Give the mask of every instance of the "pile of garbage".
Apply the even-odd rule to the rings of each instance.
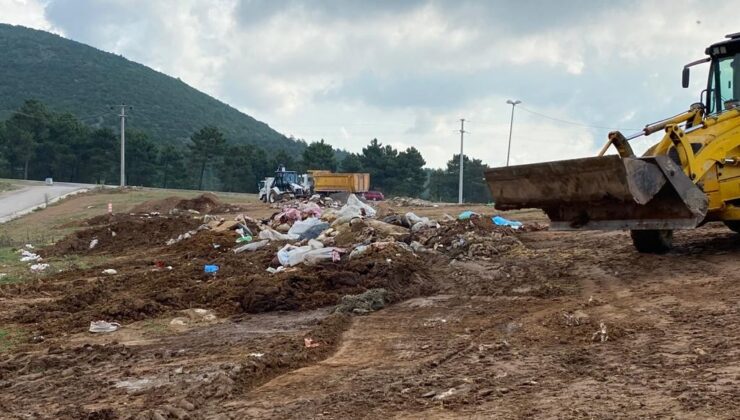
[[[292,200],[287,202],[271,217],[265,220],[256,220],[243,215],[237,216],[233,221],[213,220],[208,225],[211,229],[232,230],[237,233],[236,242],[241,245],[232,249],[234,253],[251,252],[267,247],[270,243],[278,243],[274,261],[266,270],[273,274],[283,272],[299,265],[314,265],[324,262],[338,262],[344,259],[356,259],[390,248],[406,253],[417,254],[440,252],[453,258],[491,258],[517,248],[525,253],[525,249],[514,233],[518,230],[537,230],[543,227],[535,225],[524,225],[520,222],[507,219],[499,215],[489,217],[470,211],[463,211],[455,218],[448,215],[441,221],[419,216],[412,212],[401,214],[391,213],[380,219],[377,210],[353,195],[349,195],[346,204],[338,208],[335,200],[323,201],[317,196],[309,200]]]
[[[521,222],[510,220],[498,215],[490,217],[481,215],[471,211],[462,211],[455,220],[450,216],[441,222],[438,229],[422,231],[414,236],[414,240],[428,249],[445,254],[449,257],[464,260],[468,259],[472,260],[489,259],[502,255],[526,255],[531,251],[524,246],[516,234],[517,231],[529,231],[547,229],[545,225],[533,224],[525,225]]]
[[[271,208],[279,209],[286,208],[297,208],[309,202],[314,203],[322,207],[339,208],[342,206],[342,202],[338,199],[320,195],[319,194],[315,194],[307,199],[301,199],[290,196],[284,196],[281,200],[270,205]]]
[[[391,205],[399,207],[440,207],[440,205],[452,205],[447,203],[436,203],[425,200],[419,198],[403,197],[394,197],[389,201]]]
[[[43,259],[40,255],[34,252],[34,247],[30,244],[26,244],[24,247],[18,250],[21,256],[19,261],[29,263],[29,268],[31,272],[35,273],[39,273],[44,271],[49,268],[49,264],[41,262]]]

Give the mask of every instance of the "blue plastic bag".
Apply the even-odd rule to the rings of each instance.
[[[493,218],[492,216],[492,221],[495,225],[502,226],[508,226],[514,228],[512,229],[517,229],[521,228],[523,224],[521,222],[508,220],[500,216],[494,216]]]
[[[477,215],[479,214],[472,211],[468,210],[462,212],[458,215],[458,219],[461,220],[467,220],[471,218],[472,216]]]
[[[219,266],[215,265],[205,265],[204,268],[204,272],[208,274],[214,273],[212,274],[214,274],[219,270]]]

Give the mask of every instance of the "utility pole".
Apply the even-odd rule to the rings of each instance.
[[[458,204],[463,204],[463,150],[464,132],[465,134],[464,125],[465,119],[460,119],[461,124],[460,133],[460,144],[459,167],[459,191]]]
[[[508,99],[506,103],[512,105],[511,119],[510,124],[510,128],[508,144],[507,153],[506,164],[507,168],[509,165],[510,153],[511,147],[511,143],[513,126],[514,110],[516,105],[521,103],[521,101],[517,100],[512,101],[513,100],[509,100]]]
[[[120,187],[122,188],[126,186],[125,175],[125,120],[126,116],[125,111],[127,107],[125,104],[120,104],[121,110],[119,115],[120,119],[121,142],[120,147],[121,147],[120,154]],[[129,110],[130,110],[134,107],[128,106]],[[113,109],[113,107],[110,108]]]

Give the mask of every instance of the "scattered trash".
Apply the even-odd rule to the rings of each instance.
[[[191,308],[181,311],[186,315],[192,320],[197,321],[201,321],[208,322],[213,321],[217,319],[216,315],[210,310],[201,308]]]
[[[376,213],[375,209],[359,200],[354,194],[350,194],[348,198],[347,203],[341,208],[337,214],[338,218],[349,217],[374,217]]]
[[[307,337],[305,338],[304,339],[304,346],[307,348],[312,348],[319,347],[320,345],[320,343],[314,341],[312,338]]]
[[[461,212],[458,216],[458,220],[469,220],[470,218],[480,216],[478,213],[468,210]]]
[[[93,249],[94,248],[98,245],[99,241],[97,238],[95,238],[91,240],[89,245],[89,249]]]
[[[0,279],[1,279],[7,276],[9,274],[5,273],[0,273]]]
[[[31,252],[24,249],[24,250],[21,251],[21,257],[20,262],[38,261],[42,260],[41,256],[37,254]]]
[[[269,228],[266,228],[260,232],[258,236],[261,239],[290,241],[299,239],[297,235],[293,235],[281,233],[273,229]]]
[[[410,228],[411,226],[407,217],[403,217],[399,215],[395,214],[384,217],[382,220],[383,222],[403,227]]]
[[[324,260],[334,260],[336,253],[344,253],[345,249],[331,247],[325,248],[321,242],[311,239],[307,245],[299,247],[288,244],[279,250],[277,254],[278,259],[281,265],[291,267],[303,263],[309,264],[314,264]]]
[[[356,247],[350,252],[349,257],[351,259],[356,258],[363,255],[363,254],[367,253],[371,246],[367,245],[360,245]]]
[[[171,320],[169,325],[173,327],[184,327],[188,325],[188,319],[183,317],[176,317]]]
[[[601,322],[599,328],[599,330],[592,335],[592,341],[595,341],[606,342],[608,339],[607,329],[605,323]]]
[[[341,298],[339,305],[335,307],[334,312],[341,313],[347,313],[364,314],[379,310],[386,306],[388,294],[387,289],[379,288],[374,289],[370,289],[358,295],[346,295]]]
[[[400,207],[439,207],[440,203],[434,203],[429,201],[417,198],[405,197],[395,197],[389,200],[392,205]],[[440,205],[453,205],[455,204],[449,203],[442,203]]]
[[[274,218],[274,220],[280,223],[292,223],[301,220],[302,216],[300,211],[296,208],[284,208],[282,212],[278,213]]]
[[[298,208],[304,216],[309,217],[321,217],[322,213],[322,210],[320,206],[314,202],[310,201],[309,202],[300,204]]]
[[[278,266],[277,268],[269,267],[265,270],[268,272],[272,274],[275,274],[286,270],[284,266]]]
[[[43,263],[39,263],[37,264],[31,265],[30,270],[33,272],[40,272],[46,270],[48,267],[49,269],[49,264]]]
[[[117,330],[121,327],[121,324],[114,322],[108,322],[102,320],[98,321],[90,321],[89,332],[94,333],[104,333],[113,332]]]
[[[237,248],[233,249],[234,254],[235,253],[240,253],[246,251],[255,251],[266,246],[269,242],[269,240],[261,240],[261,241],[249,243]]]
[[[102,271],[102,274],[109,275],[113,275],[117,274],[117,271],[114,269],[106,269]]]
[[[411,232],[416,232],[424,228],[439,228],[439,224],[436,222],[431,220],[427,217],[420,217],[415,214],[409,211],[405,216],[405,217],[411,227]]]
[[[522,227],[523,225],[521,222],[508,220],[500,216],[494,216],[493,218],[492,216],[492,221],[495,225],[500,226],[508,226],[513,228],[514,229],[518,229]]]
[[[204,272],[207,274],[214,274],[218,272],[219,268],[219,266],[217,265],[205,265],[204,268]]]
[[[296,221],[288,231],[288,235],[294,235],[298,237],[313,227],[319,225],[328,225],[322,221],[318,218],[312,217],[305,220],[300,221]]]
[[[249,357],[262,358],[264,355],[264,353],[249,353],[248,355]]]
[[[203,230],[209,229],[210,228],[206,225],[202,225],[196,230],[192,230],[180,235],[176,238],[171,239],[166,242],[166,245],[169,246],[179,242],[185,239],[188,239],[197,234],[198,231]]]
[[[330,228],[330,224],[322,222],[313,226],[309,228],[299,235],[298,240],[310,239],[316,239],[321,233]]]
[[[236,239],[236,243],[238,243],[251,242],[253,239],[253,237],[249,235],[243,235],[245,236],[240,236],[240,237]]]
[[[184,316],[175,317],[170,321],[169,325],[176,328],[181,327],[185,327],[192,324],[203,323],[209,323],[217,320],[216,315],[210,310],[199,308],[192,308],[180,311]]]
[[[410,245],[412,251],[416,253],[420,253],[431,252],[431,250],[427,248],[419,242],[417,241],[412,241]]]

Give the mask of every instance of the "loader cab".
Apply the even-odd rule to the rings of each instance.
[[[275,173],[274,182],[274,186],[279,188],[282,190],[287,190],[291,189],[292,185],[299,183],[299,178],[297,172],[293,171],[287,171],[284,166],[280,165]]]
[[[706,108],[708,114],[718,114],[727,110],[740,107],[740,32],[727,36],[727,40],[714,44],[705,50],[710,57],[711,61],[707,85]]]

